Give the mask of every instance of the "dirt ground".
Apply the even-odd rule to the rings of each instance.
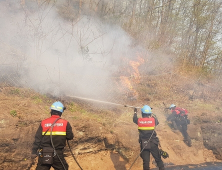
[[[133,112],[128,114],[125,122],[123,118],[124,115],[110,115],[105,122],[99,118],[103,116],[103,112],[93,116],[80,110],[76,111],[68,108],[62,117],[70,122],[75,136],[74,140],[70,141],[70,145],[73,152],[79,163],[84,170],[125,170],[129,168],[137,157],[139,153],[138,135],[137,126],[131,121]],[[42,119],[49,117],[49,107],[54,100],[46,98],[44,99],[35,96],[30,98],[23,94],[16,92],[11,88],[2,88],[0,90],[0,105],[1,109],[0,122],[0,129],[1,133],[0,140],[0,170],[15,170],[13,169],[22,170],[28,169],[35,170],[37,160],[31,160],[30,155],[35,133]],[[155,128],[161,143],[162,149],[169,153],[169,158],[163,160],[166,166],[176,165],[197,164],[208,162],[222,162],[216,158],[212,150],[207,149],[204,145],[204,138],[201,130],[201,126],[191,123],[188,128],[188,132],[192,140],[192,148],[184,144],[182,135],[177,131],[172,131],[166,122],[166,118],[161,109],[157,107],[155,113],[161,123]],[[67,161],[71,170],[74,169],[79,169],[76,163],[73,159],[67,146],[65,152]],[[140,156],[130,170],[142,170],[142,161]],[[113,125],[109,125],[109,120],[115,119],[112,116],[116,117]],[[154,162],[152,165],[153,158],[151,159],[151,168],[155,168]]]

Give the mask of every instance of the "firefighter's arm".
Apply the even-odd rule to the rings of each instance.
[[[158,119],[155,117],[154,116],[155,121],[155,125],[156,127],[159,123]]]
[[[135,108],[134,107],[134,111],[133,122],[136,124],[138,124],[137,109]]]
[[[73,133],[72,128],[69,122],[67,123],[66,132],[66,139],[68,140],[72,140],[74,138],[74,134]]]
[[[40,123],[39,129],[38,127],[36,134],[35,135],[35,140],[33,144],[32,150],[32,154],[37,154],[37,150],[40,148],[38,148],[42,139],[42,127]]]
[[[167,121],[174,121],[175,119],[175,115],[171,114],[167,117]]]
[[[151,115],[155,120],[155,125],[156,127],[159,123],[159,122],[155,114],[151,113],[153,114]]]

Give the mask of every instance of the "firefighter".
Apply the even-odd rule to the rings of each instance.
[[[187,125],[190,124],[190,120],[188,118],[188,112],[187,110],[183,108],[178,107],[177,108],[175,104],[173,104],[168,108],[170,109],[172,114],[167,118],[167,120],[172,122],[174,123],[175,121],[176,127],[182,134],[183,135],[185,144],[189,146],[190,148],[191,146],[191,140],[187,132]]]
[[[138,126],[139,136],[139,140],[141,151],[140,155],[143,160],[143,170],[150,170],[150,165],[149,167],[150,161],[150,153],[151,153],[156,162],[158,167],[159,167],[159,170],[164,170],[164,165],[162,160],[160,151],[158,147],[159,143],[159,140],[155,131],[155,125],[156,127],[159,123],[155,115],[152,115],[152,111],[149,105],[144,105],[141,110],[142,116],[142,118],[138,118],[137,115],[137,110],[135,107],[134,111],[133,122],[137,124]]]
[[[72,130],[72,128],[69,122],[61,118],[61,116],[65,109],[64,105],[59,101],[57,101],[51,105],[51,117],[46,119],[42,121],[35,135],[35,140],[33,144],[32,153],[32,158],[33,158],[37,155],[39,156],[37,165],[36,170],[48,170],[52,167],[57,170],[61,169],[68,170],[68,165],[64,157],[63,150],[66,145],[66,140],[72,140],[74,136]]]

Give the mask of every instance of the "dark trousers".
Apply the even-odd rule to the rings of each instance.
[[[188,140],[189,138],[189,136],[187,132],[187,123],[184,121],[176,121],[177,126],[180,131],[182,134],[184,138],[184,140]]]
[[[149,167],[150,161],[150,152],[154,158],[156,163],[158,164],[156,165],[160,168],[158,169],[165,169],[163,168],[164,166],[162,159],[161,161],[161,156],[159,151],[158,144],[156,144],[152,142],[150,142],[150,149],[144,149],[141,154],[142,155],[140,155],[143,160],[143,170],[150,170],[150,165]]]
[[[189,136],[187,132],[187,125],[183,125],[181,128],[181,132],[185,140],[188,140]]]
[[[38,162],[36,169],[37,170],[50,170],[51,166],[52,167],[56,170],[68,170],[68,166],[69,167],[64,157],[64,155],[62,151],[57,151],[57,155],[53,158],[53,164],[51,165],[46,165],[42,164],[42,159],[43,158],[39,157]],[[62,160],[62,164],[61,162]]]
[[[185,144],[187,144],[190,148],[192,144],[191,145],[191,141],[190,137],[187,132],[187,122],[183,121],[182,122],[180,121],[178,122],[177,123],[178,128],[182,134],[183,135]]]

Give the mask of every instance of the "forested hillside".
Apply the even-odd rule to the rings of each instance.
[[[208,163],[221,162],[222,158],[221,130],[222,120],[221,112],[222,86],[221,76],[222,52],[221,38],[222,32],[222,2],[214,0],[90,0],[0,0],[0,34],[0,105],[2,109],[0,128],[3,134],[0,138],[0,146],[4,152],[0,153],[0,169],[35,169],[37,160],[31,159],[30,154],[35,133],[42,119],[49,117],[50,105],[57,100],[61,101],[68,107],[62,116],[69,121],[74,130],[75,138],[70,144],[73,152],[84,170],[111,169],[125,170],[129,168],[139,154],[138,134],[137,127],[132,121],[134,107],[140,108],[145,104],[150,105],[160,122],[156,130],[163,147],[171,156],[163,161],[167,167],[181,165],[193,166],[197,164],[202,165]],[[181,133],[171,130],[171,125],[166,119],[169,114],[165,108],[173,104],[188,109],[191,122],[187,129],[192,141],[192,147],[185,146]],[[70,153],[66,147],[66,157],[71,169],[78,168]],[[142,169],[142,162],[139,158],[131,169]],[[152,163],[151,168],[156,167]]]

